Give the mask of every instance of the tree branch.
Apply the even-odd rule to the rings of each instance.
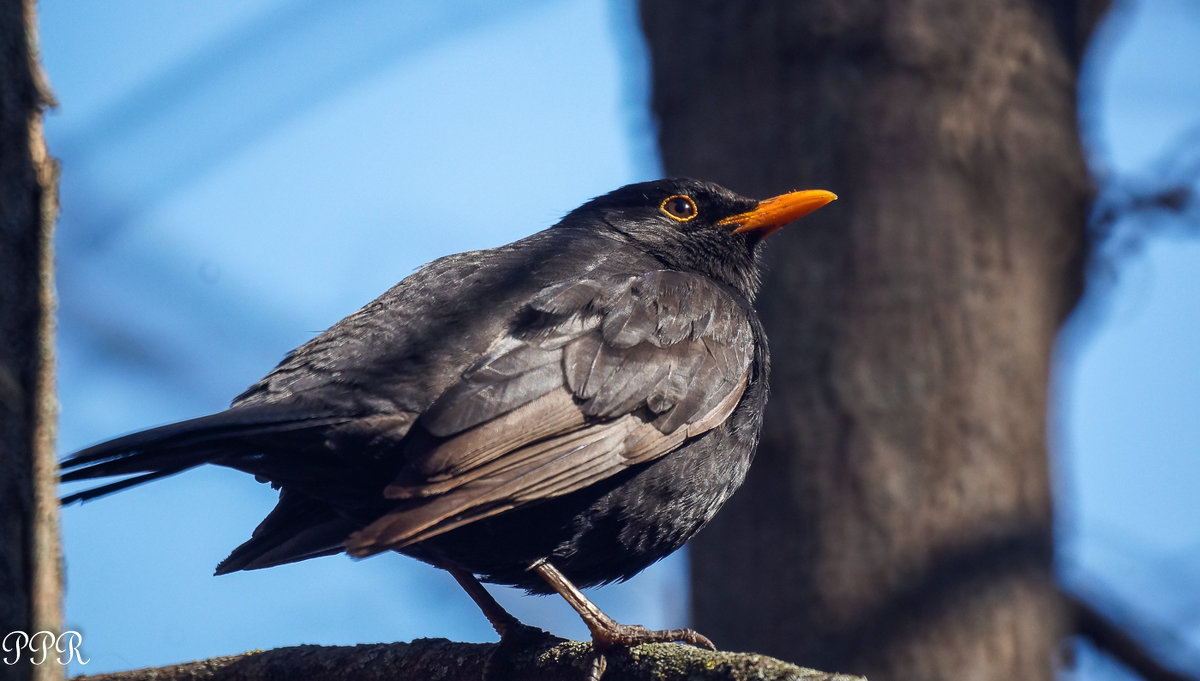
[[[410,643],[368,644],[353,646],[299,646],[211,659],[158,668],[76,677],[73,681],[255,681],[278,678],[303,678],[309,681],[366,681],[408,679],[437,679],[441,681],[476,681],[487,678],[581,681],[589,676],[594,660],[592,644],[552,639],[543,644],[517,649],[502,649],[499,644],[478,644],[454,642],[443,639],[419,639]],[[627,681],[673,679],[696,681],[859,681],[858,677],[809,670],[765,656],[740,653],[714,652],[677,644],[649,644],[609,654],[604,678],[609,681]]]
[[[1134,622],[1129,613],[1123,613],[1118,620],[1107,615],[1078,595],[1065,591],[1064,595],[1070,601],[1073,611],[1076,634],[1089,640],[1097,649],[1111,657],[1147,681],[1199,681],[1200,677],[1174,669],[1162,661],[1161,655],[1153,652],[1130,632],[1139,631],[1148,639],[1161,642],[1172,641],[1176,638],[1165,631],[1154,631],[1153,627],[1144,622]]]

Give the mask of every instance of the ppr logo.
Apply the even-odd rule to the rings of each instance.
[[[69,630],[59,634],[49,631],[39,631],[31,635],[23,631],[13,631],[7,634],[0,643],[0,650],[4,653],[3,662],[10,666],[19,663],[26,653],[32,664],[39,665],[45,663],[52,653],[57,653],[54,660],[61,665],[66,665],[75,660],[82,665],[88,664],[91,659],[84,659],[80,650],[82,636],[78,631]]]

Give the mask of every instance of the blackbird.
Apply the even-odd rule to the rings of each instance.
[[[86,500],[206,463],[247,472],[280,490],[278,503],[247,540],[218,565],[216,574],[258,569],[339,552],[361,558],[390,549],[450,571],[484,612],[503,639],[523,627],[483,589],[477,579],[565,597],[585,621],[598,649],[656,641],[712,644],[691,630],[654,631],[616,623],[585,598],[577,588],[627,579],[679,548],[707,523],[743,481],[757,445],[767,391],[768,349],[753,303],[759,284],[758,245],[771,232],[837,198],[825,190],[798,191],[756,202],[715,184],[685,178],[632,184],[585,203],[548,229],[502,247],[451,255],[429,263],[372,302],[287,355],[272,372],[237,397],[225,411],[120,437],[76,452],[61,463],[64,482],[119,475],[123,479],[65,497],[63,503]]]

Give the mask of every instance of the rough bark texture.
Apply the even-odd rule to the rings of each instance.
[[[279,678],[297,678],[309,681],[374,680],[471,681],[490,679],[553,681],[581,681],[587,678],[594,662],[590,643],[558,642],[517,651],[510,655],[493,658],[497,645],[457,643],[441,639],[423,639],[408,643],[362,645],[347,647],[300,646],[206,660],[174,666],[74,678],[78,681],[254,681]],[[707,681],[858,681],[853,677],[812,671],[759,655],[716,653],[676,644],[655,644],[639,646],[626,654],[609,656],[604,681],[674,680]]]
[[[1091,191],[1076,128],[1077,55],[1100,4],[1025,0],[823,0],[740,3],[645,0],[641,15],[652,59],[652,94],[667,173],[710,178],[748,195],[767,196],[801,186],[833,190],[842,200],[770,238],[766,281],[759,302],[773,350],[772,392],[763,444],[745,487],[692,546],[694,626],[734,649],[751,649],[809,666],[887,679],[1049,679],[1066,618],[1052,576],[1052,513],[1045,437],[1048,371],[1055,332],[1082,292],[1086,213]]]
[[[56,210],[57,168],[48,156],[42,136],[41,114],[50,100],[37,61],[33,2],[0,1],[0,639],[12,631],[58,630],[60,623],[60,579],[57,531],[57,501],[54,495],[54,426],[56,410],[53,394],[53,301],[51,232]],[[0,664],[0,679],[61,679],[61,670],[55,665],[21,665]]]

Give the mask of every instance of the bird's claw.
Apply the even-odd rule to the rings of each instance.
[[[524,624],[514,618],[500,627],[496,627],[500,632],[500,641],[486,661],[482,677],[486,681],[507,681],[514,678],[513,657],[531,649],[548,648],[565,640],[539,628]]]
[[[678,642],[715,651],[716,647],[708,638],[691,629],[651,630],[639,625],[617,625],[593,631],[593,644],[599,651],[622,647],[626,648],[646,643]]]
[[[515,620],[504,628],[500,635],[500,644],[507,648],[523,648],[546,644],[552,645],[565,640],[540,628],[528,625]]]

